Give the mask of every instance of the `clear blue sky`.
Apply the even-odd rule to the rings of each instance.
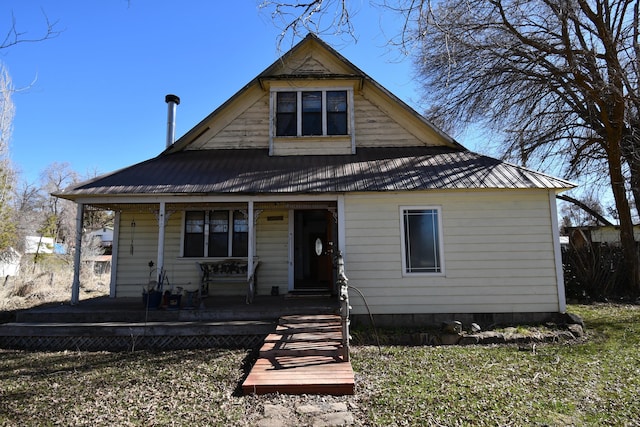
[[[99,0],[83,1],[61,0],[2,0],[1,5],[0,34],[5,34],[10,25],[12,12],[18,29],[27,38],[40,36],[46,27],[45,15],[61,32],[57,37],[43,42],[23,44],[0,51],[0,59],[8,69],[16,88],[29,88],[14,95],[16,114],[10,150],[14,164],[22,173],[22,179],[33,183],[47,166],[54,162],[67,162],[81,175],[109,172],[154,157],[164,149],[167,107],[164,101],[165,94],[174,93],[182,99],[177,111],[177,137],[182,135],[235,93],[280,56],[276,46],[278,30],[265,13],[258,11],[258,0],[219,1],[203,0]],[[359,41],[346,43],[345,38],[321,37],[349,60],[410,105],[417,108],[420,92],[412,78],[413,71],[410,58],[401,59],[397,51],[389,51],[382,29],[390,32],[401,23],[401,17],[370,8],[368,0],[352,2],[360,9],[354,20]]]

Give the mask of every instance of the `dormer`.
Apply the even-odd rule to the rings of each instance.
[[[269,91],[269,155],[355,154],[355,135],[355,111],[354,91],[359,87],[361,80],[352,76],[338,76],[326,75],[291,76],[270,78],[261,80],[263,87]]]
[[[261,73],[237,93],[177,141],[166,149],[165,154],[187,150],[236,149],[265,149],[270,156],[339,155],[354,155],[359,148],[390,147],[441,146],[463,148],[451,138],[440,131],[419,114],[314,35],[308,36]]]

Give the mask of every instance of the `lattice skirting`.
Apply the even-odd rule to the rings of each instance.
[[[206,348],[258,348],[264,341],[266,335],[207,335],[205,336],[69,336],[65,337],[59,336],[4,336],[0,337],[0,348],[28,350],[51,351],[71,350],[76,351],[130,351],[146,349],[163,350],[193,349]]]

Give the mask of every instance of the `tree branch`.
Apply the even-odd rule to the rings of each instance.
[[[5,49],[19,44],[41,42],[58,36],[61,32],[55,27],[58,25],[58,21],[51,22],[43,10],[44,17],[46,24],[45,31],[43,35],[36,37],[26,37],[27,32],[22,32],[17,29],[17,21],[12,11],[11,16],[11,24],[4,38],[0,44],[0,49]]]
[[[576,199],[572,197],[565,195],[556,195],[556,198],[565,201],[572,203],[585,211],[590,215],[594,217],[598,221],[600,221],[603,225],[610,226],[615,226],[601,215],[587,205]]]

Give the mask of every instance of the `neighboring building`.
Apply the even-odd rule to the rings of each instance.
[[[232,265],[251,276],[255,260],[260,259],[258,295],[268,295],[275,286],[282,292],[336,292],[332,256],[342,251],[349,283],[363,293],[374,316],[419,323],[425,314],[444,313],[516,314],[526,318],[565,311],[565,304],[555,194],[573,187],[570,182],[471,152],[441,131],[315,36],[309,35],[178,140],[172,141],[173,126],[168,127],[168,147],[157,157],[67,189],[58,196],[115,212],[111,297],[138,297],[149,276],[149,260],[162,267],[174,283],[197,288],[200,277],[196,262],[234,260]],[[212,294],[244,295],[247,284],[221,280],[208,290]],[[366,314],[364,301],[354,292],[351,299],[355,314]],[[168,95],[170,123],[179,98]]]
[[[566,227],[565,232],[567,234],[570,246],[577,248],[581,248],[586,246],[590,247],[594,244],[600,245],[604,244],[616,246],[620,245],[620,226],[602,225],[594,225],[592,226],[586,226]],[[634,234],[636,242],[640,242],[640,225],[634,225]]]
[[[102,227],[102,228],[89,232],[85,234],[85,239],[87,242],[91,242],[94,246],[102,248],[106,254],[110,254],[112,249],[113,241],[113,236],[114,232],[112,227]]]
[[[55,250],[56,246],[53,237],[33,236],[25,236],[25,254],[53,254]]]

